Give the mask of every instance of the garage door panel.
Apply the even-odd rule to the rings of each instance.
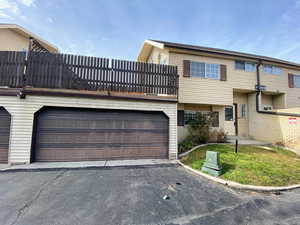
[[[47,162],[56,161],[72,161],[95,160],[99,160],[99,157],[105,159],[126,159],[151,158],[161,158],[161,156],[167,157],[166,152],[159,147],[152,146],[147,149],[149,152],[141,151],[138,147],[134,148],[130,147],[129,148],[123,147],[122,148],[118,147],[114,147],[108,146],[110,147],[94,149],[96,148],[85,148],[83,152],[82,148],[78,149],[78,148],[71,149],[71,148],[67,149],[63,148],[44,148],[40,150],[36,157],[38,161],[49,161]]]
[[[0,163],[7,163],[8,159],[8,151],[7,147],[1,147],[0,145]]]
[[[49,140],[51,140],[51,143],[73,143],[71,144],[80,143],[96,143],[100,144],[109,143],[113,143],[117,142],[126,144],[127,143],[131,143],[142,142],[145,140],[152,140],[152,143],[165,143],[168,136],[165,131],[164,133],[143,132],[115,133],[110,132],[108,133],[103,132],[99,136],[99,133],[92,133],[88,134],[84,133],[59,133],[59,135],[56,133],[41,133],[38,138],[39,143],[44,144],[49,143]]]
[[[72,129],[80,127],[82,129],[141,129],[146,127],[149,129],[154,129],[165,128],[168,124],[167,122],[157,121],[146,121],[124,120],[117,120],[119,121],[111,120],[103,120],[93,121],[83,120],[77,119],[79,120],[74,121],[74,119],[56,119],[54,118],[50,120],[42,120],[41,125],[45,129],[49,128],[48,129],[52,128],[57,129],[57,128]]]
[[[89,110],[52,108],[48,108],[40,113],[37,118],[36,132],[35,155],[36,161],[76,161],[89,160],[151,158],[168,158],[168,119],[162,112],[145,112],[129,111],[107,110]]]
[[[0,107],[0,163],[7,163],[8,161],[8,151],[9,145],[10,127],[10,123],[11,119],[10,115],[4,108]]]

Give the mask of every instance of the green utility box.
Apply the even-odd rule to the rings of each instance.
[[[222,173],[222,168],[220,164],[219,153],[217,152],[211,151],[207,151],[206,154],[206,159],[204,164],[202,168],[202,171],[206,172],[211,175],[216,176],[220,176]]]

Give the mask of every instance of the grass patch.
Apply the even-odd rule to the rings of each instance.
[[[195,169],[200,170],[205,160],[206,151],[209,150],[220,152],[220,159],[224,172],[220,177],[226,180],[234,181],[242,184],[246,184],[266,186],[282,186],[296,184],[300,184],[300,157],[294,153],[283,149],[274,147],[269,150],[254,146],[247,145],[239,146],[238,153],[234,154],[235,146],[228,144],[217,144],[213,145],[210,145],[199,148],[180,160],[185,164]]]

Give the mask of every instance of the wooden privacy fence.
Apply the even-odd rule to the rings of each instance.
[[[26,59],[26,53],[22,52],[0,52],[0,86],[18,87],[25,86],[40,88],[56,88],[101,91],[133,92],[153,94],[177,95],[178,83],[177,66],[153,64],[121,60],[85,56],[61,54],[57,54],[38,52],[29,52]]]
[[[23,82],[25,70],[25,60],[26,54],[27,53],[23,52],[4,51],[0,52],[0,86],[11,87],[21,87],[23,86]]]

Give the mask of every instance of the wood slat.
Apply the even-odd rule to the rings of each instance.
[[[8,52],[2,51],[0,54],[0,86],[21,87],[25,85],[40,88],[56,88],[67,89],[90,90],[108,90],[122,92],[134,92],[152,94],[156,95],[160,94],[177,95],[178,83],[177,67],[168,65],[162,65],[120,60],[111,60],[104,58],[86,56],[63,54],[57,54],[41,52],[29,52],[27,62],[25,52]],[[26,79],[26,83],[22,82]]]

